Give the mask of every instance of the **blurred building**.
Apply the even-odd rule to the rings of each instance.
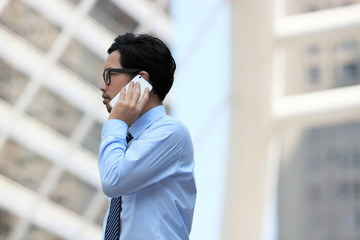
[[[360,0],[284,0],[258,1],[244,0],[242,1],[230,1],[232,14],[232,85],[230,91],[230,127],[228,164],[222,232],[222,239],[241,239],[254,240],[267,239],[290,240],[351,240],[360,239],[360,36]]]
[[[353,240],[360,239],[360,108],[357,113],[349,115],[345,112],[339,111],[337,118],[331,115],[325,116],[323,120],[310,120],[305,124],[295,125],[286,129],[282,142],[282,161],[280,166],[278,208],[278,240]],[[303,39],[288,47],[285,95],[292,95],[312,93],[340,88],[350,88],[360,84],[360,35],[357,28],[343,29]],[[337,8],[349,8],[357,5],[360,1],[342,0],[321,0],[317,1],[307,0],[287,0],[287,15],[321,12]],[[352,99],[351,94],[342,97]],[[334,99],[329,99],[331,105]],[[339,98],[338,102],[344,100]]]
[[[172,36],[172,28],[169,13],[169,0],[154,0],[150,1],[138,0],[127,1],[119,0],[43,0],[39,1],[27,0],[0,1],[0,168],[0,239],[16,240],[87,239],[101,239],[101,230],[103,218],[107,207],[107,201],[100,189],[97,168],[97,157],[102,123],[107,117],[98,87],[102,79],[103,64],[106,57],[106,51],[116,35],[127,32],[146,32],[159,37],[169,44]]]

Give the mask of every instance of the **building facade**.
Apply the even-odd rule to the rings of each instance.
[[[354,240],[360,238],[360,120],[359,114],[349,114],[345,111],[338,114],[343,116],[325,115],[322,120],[314,119],[308,121],[304,124],[294,124],[285,131],[282,140],[282,160],[280,165],[278,202],[277,206],[278,218],[278,240]],[[285,94],[288,96],[340,89],[349,89],[360,84],[360,36],[358,28],[349,28],[300,40],[287,49],[288,53]],[[356,7],[360,2],[343,0],[334,1],[322,0],[317,1],[287,0],[287,14],[291,15],[336,9]],[[351,94],[345,97],[352,98]]]
[[[12,0],[0,2],[0,8],[0,144],[0,239],[16,240],[89,239],[101,239],[101,231],[103,219],[107,206],[107,200],[101,190],[97,169],[97,157],[102,124],[107,118],[107,114],[102,103],[99,85],[102,80],[103,64],[106,58],[106,51],[117,34],[128,32],[146,32],[159,37],[169,44],[172,34],[172,29],[168,1],[75,0],[29,1]]]

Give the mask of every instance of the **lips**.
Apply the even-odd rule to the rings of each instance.
[[[102,94],[103,102],[103,104],[105,104],[109,103],[110,99],[106,94]]]

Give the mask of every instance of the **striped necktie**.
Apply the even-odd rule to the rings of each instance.
[[[122,209],[121,204],[122,206],[122,197],[120,196],[121,197],[111,199],[109,212],[106,225],[105,234],[105,240],[119,240],[120,233],[121,229],[120,214]],[[126,138],[127,143],[132,140],[132,136],[129,131]]]
[[[105,240],[119,240],[120,230],[120,219],[121,205],[122,199],[123,198],[120,197],[116,198],[112,198],[110,204],[109,214],[107,220],[106,228],[105,233]]]

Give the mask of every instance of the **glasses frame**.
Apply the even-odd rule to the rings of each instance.
[[[135,74],[141,72],[141,70],[140,69],[130,68],[124,68],[120,69],[116,68],[108,68],[104,70],[103,75],[103,79],[106,85],[110,85],[111,83],[111,72],[123,73],[130,74]]]

